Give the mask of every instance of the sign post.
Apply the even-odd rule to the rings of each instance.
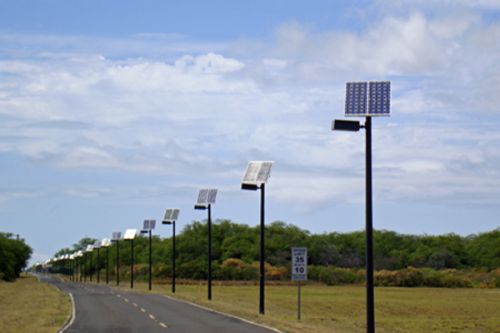
[[[292,281],[297,281],[298,285],[298,308],[297,317],[299,321],[301,318],[301,281],[307,281],[307,248],[303,247],[292,247]]]

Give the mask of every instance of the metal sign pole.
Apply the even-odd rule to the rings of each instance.
[[[301,282],[299,279],[298,284],[298,320],[301,320]]]

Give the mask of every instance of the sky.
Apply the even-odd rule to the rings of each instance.
[[[331,132],[332,119],[344,119],[345,83],[349,81],[391,81],[391,116],[373,119],[374,228],[409,234],[475,234],[500,228],[500,2],[492,0],[308,1],[132,1],[0,0],[0,231],[18,234],[34,248],[33,262],[50,258],[56,251],[88,236],[100,239],[128,228],[141,228],[143,219],[161,220],[166,208],[181,208],[178,227],[206,218],[206,212],[192,209],[200,188],[217,188],[219,192],[212,217],[252,225],[259,224],[259,193],[240,190],[240,183],[249,160],[275,161],[266,190],[266,222],[283,221],[315,233],[364,230],[364,132]],[[169,226],[159,225],[153,233],[165,237],[172,235]]]

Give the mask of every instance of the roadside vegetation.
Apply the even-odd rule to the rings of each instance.
[[[276,328],[283,332],[294,333],[312,332],[323,333],[331,332],[342,333],[365,332],[365,288],[361,286],[327,286],[315,283],[309,283],[302,287],[302,317],[300,322],[297,318],[297,286],[291,284],[286,285],[281,282],[271,282],[266,288],[266,312],[264,316],[258,314],[258,285],[242,281],[220,281],[213,284],[213,301],[207,301],[207,287],[205,282],[181,281],[175,294],[170,293],[170,285],[154,283],[152,292],[175,297]],[[500,289],[400,288],[388,287],[375,289],[377,332],[423,333],[434,332],[488,333],[497,332],[500,325]],[[135,284],[133,291],[148,293],[147,284],[140,282]],[[131,290],[125,282],[119,289],[125,291]]]
[[[4,233],[0,232],[0,281],[13,281],[19,277],[23,269],[27,266],[27,262],[31,256],[32,250],[18,235],[15,239],[13,233]]]
[[[69,316],[71,311],[71,305],[69,296],[63,293],[56,288],[46,283],[38,281],[35,277],[22,275],[14,282],[0,282],[0,332],[5,333],[34,332],[32,333],[53,333],[59,330],[63,325]]]
[[[439,235],[406,235],[384,230],[374,231],[374,250],[375,282],[377,286],[427,287],[500,288],[500,228],[486,233],[464,237],[455,234]],[[365,249],[364,232],[312,234],[295,226],[278,221],[266,226],[266,280],[285,281],[290,280],[290,249],[294,246],[307,246],[309,259],[309,279],[329,285],[364,284]],[[259,240],[259,228],[234,223],[228,220],[219,220],[212,227],[213,278],[219,280],[241,280],[252,281],[258,279]],[[187,279],[207,279],[207,224],[196,221],[184,227],[181,233],[176,236],[177,254],[177,277]],[[172,239],[155,236],[153,240],[153,274],[156,279],[168,278],[171,274]],[[135,268],[134,274],[138,280],[147,279],[148,265],[148,238],[139,236],[134,244]],[[130,275],[130,243],[120,240],[121,279],[127,279]],[[94,243],[96,239],[85,237],[71,248],[60,249],[54,256],[74,252]],[[67,263],[60,263],[51,268],[52,272],[70,274],[71,270]],[[115,245],[109,247],[111,274],[113,279],[115,270]],[[105,267],[105,251],[101,250],[99,269],[104,275]],[[96,251],[94,251],[93,267],[87,259],[87,271],[95,274]]]

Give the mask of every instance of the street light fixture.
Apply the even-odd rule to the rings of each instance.
[[[131,273],[130,278],[131,276],[130,284],[130,288],[133,288],[134,284],[134,239],[137,233],[137,229],[127,229],[125,232],[124,236],[124,240],[129,240],[131,245]]]
[[[200,189],[197,202],[194,208],[197,210],[208,210],[208,243],[208,300],[212,300],[212,254],[211,221],[211,205],[215,203],[216,198],[217,194],[217,189]]]
[[[346,87],[345,116],[365,117],[365,124],[363,125],[356,121],[334,120],[332,126],[332,130],[357,131],[363,127],[366,131],[366,227],[366,291],[367,333],[375,333],[374,293],[373,276],[373,215],[372,192],[372,134],[371,118],[374,116],[390,116],[390,82],[386,81],[380,82],[347,82]]]
[[[175,231],[175,225],[179,215],[180,211],[179,209],[167,209],[165,213],[164,218],[162,222],[162,224],[170,225],[171,224],[173,229],[172,250],[172,293],[175,293],[176,285],[176,270],[175,266],[176,262],[176,254]]]
[[[121,237],[121,232],[113,232],[111,242],[117,243],[116,244],[116,285],[119,286],[120,279],[119,274],[120,265],[119,256],[119,241]]]
[[[153,289],[152,288],[152,230],[155,228],[156,220],[144,220],[143,229],[142,231],[141,229],[141,233],[148,233],[149,235],[149,290]]]
[[[271,168],[274,162],[270,161],[251,161],[248,165],[240,187],[244,190],[256,190],[260,188],[261,192],[260,217],[260,280],[259,303],[259,313],[264,315],[265,311],[265,265],[264,267],[265,257],[264,235],[265,227],[265,185],[270,175]]]

